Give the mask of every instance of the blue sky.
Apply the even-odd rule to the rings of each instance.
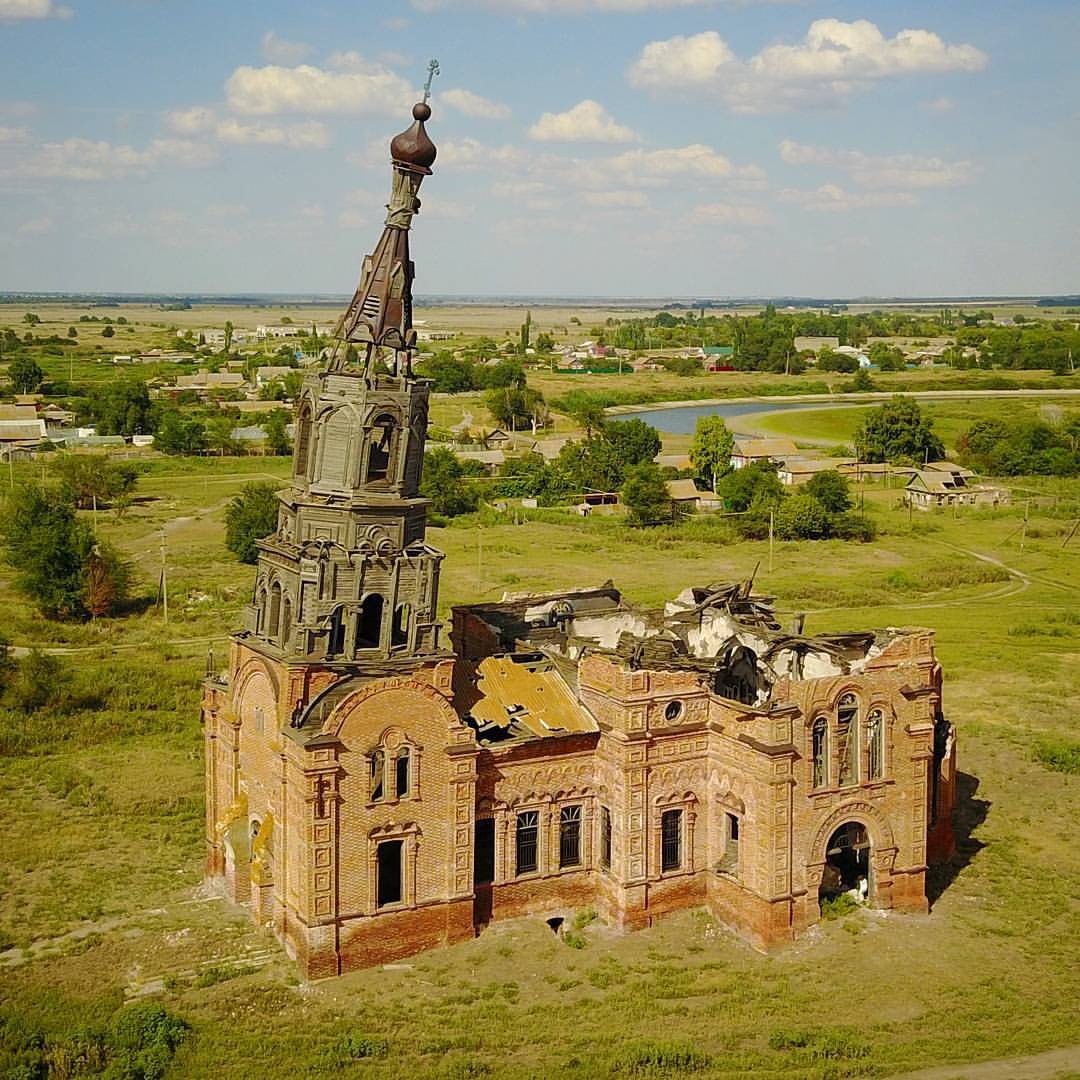
[[[406,125],[430,56],[440,59],[428,129],[440,151],[412,237],[419,293],[650,296],[1005,294],[1079,291],[1080,6],[1066,1],[919,3],[720,0],[325,0],[313,3],[128,0],[0,0],[0,289],[348,293],[380,229],[389,179],[386,140]]]

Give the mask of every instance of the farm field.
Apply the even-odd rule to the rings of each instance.
[[[925,919],[865,911],[828,923],[789,948],[762,957],[699,914],[681,915],[638,934],[619,936],[580,912],[585,948],[571,949],[536,919],[497,925],[476,940],[399,965],[303,987],[273,938],[200,890],[203,823],[199,681],[210,662],[219,669],[254,575],[224,550],[222,516],[227,500],[251,479],[286,478],[286,459],[157,459],[139,482],[138,501],[121,519],[102,511],[98,528],[135,560],[144,593],[152,599],[165,530],[169,565],[170,622],[152,604],[140,614],[84,625],[46,624],[12,592],[9,572],[0,573],[0,618],[12,643],[67,649],[77,705],[68,715],[4,716],[0,782],[6,822],[0,873],[0,1026],[62,1035],[103,1020],[128,995],[151,994],[193,1026],[169,1076],[248,1075],[254,1059],[265,1077],[327,1074],[349,1068],[373,1077],[616,1077],[638,1074],[648,1061],[691,1062],[695,1077],[887,1076],[910,1069],[1045,1051],[1076,1043],[1079,858],[1071,838],[1077,780],[1035,760],[1040,741],[1074,738],[1075,686],[1080,685],[1080,545],[1062,543],[1080,511],[1077,482],[1024,481],[1034,497],[1023,551],[1018,547],[1024,502],[1004,511],[912,516],[897,506],[898,491],[866,486],[863,503],[883,532],[874,544],[777,543],[771,561],[767,542],[733,542],[724,522],[701,516],[678,527],[631,531],[619,517],[580,519],[561,511],[540,511],[518,526],[488,510],[428,533],[445,553],[442,606],[522,590],[593,584],[610,574],[636,603],[657,604],[687,586],[751,575],[785,613],[808,612],[808,632],[894,625],[934,626],[946,678],[946,706],[959,731],[962,779],[958,858],[933,876],[934,907]]]

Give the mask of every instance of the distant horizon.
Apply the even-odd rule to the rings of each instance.
[[[679,295],[498,293],[463,292],[417,294],[415,307],[434,306],[449,303],[466,305],[531,303],[541,305],[629,304],[662,307],[679,305],[684,307],[777,304],[807,306],[821,306],[880,303],[971,304],[1034,303],[1049,301],[1080,306],[1080,293],[1058,292],[1041,293],[957,294],[874,294],[843,296],[815,296],[791,293],[712,296],[692,294]],[[0,304],[28,301],[52,302],[64,300],[114,300],[118,302],[143,303],[177,300],[199,303],[240,302],[335,304],[347,302],[353,293],[305,292],[67,290],[0,290]]]

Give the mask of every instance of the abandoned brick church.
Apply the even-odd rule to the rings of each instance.
[[[430,387],[413,376],[412,281],[408,239],[419,188],[435,159],[426,101],[413,107],[414,124],[391,142],[393,184],[384,231],[339,326],[333,355],[306,378],[297,409],[293,485],[281,493],[277,531],[261,542],[253,601],[231,646],[228,676],[207,679],[204,694],[208,876],[260,923],[271,925],[309,978],[329,976],[471,937],[492,920],[529,914],[549,919],[588,905],[617,927],[638,928],[677,908],[702,907],[762,948],[785,942],[819,919],[821,899],[846,890],[878,907],[925,912],[927,864],[951,855],[955,741],[941,707],[941,672],[928,630],[810,636],[780,628],[770,601],[743,584],[689,588],[659,611],[637,609],[611,586],[456,607],[448,641],[436,616],[441,555],[425,541],[426,501],[420,494]]]

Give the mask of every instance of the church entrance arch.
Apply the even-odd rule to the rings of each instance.
[[[819,903],[834,899],[845,893],[862,902],[869,898],[871,887],[872,849],[868,831],[862,823],[852,820],[840,825],[831,835],[826,845],[825,862],[819,889]]]

